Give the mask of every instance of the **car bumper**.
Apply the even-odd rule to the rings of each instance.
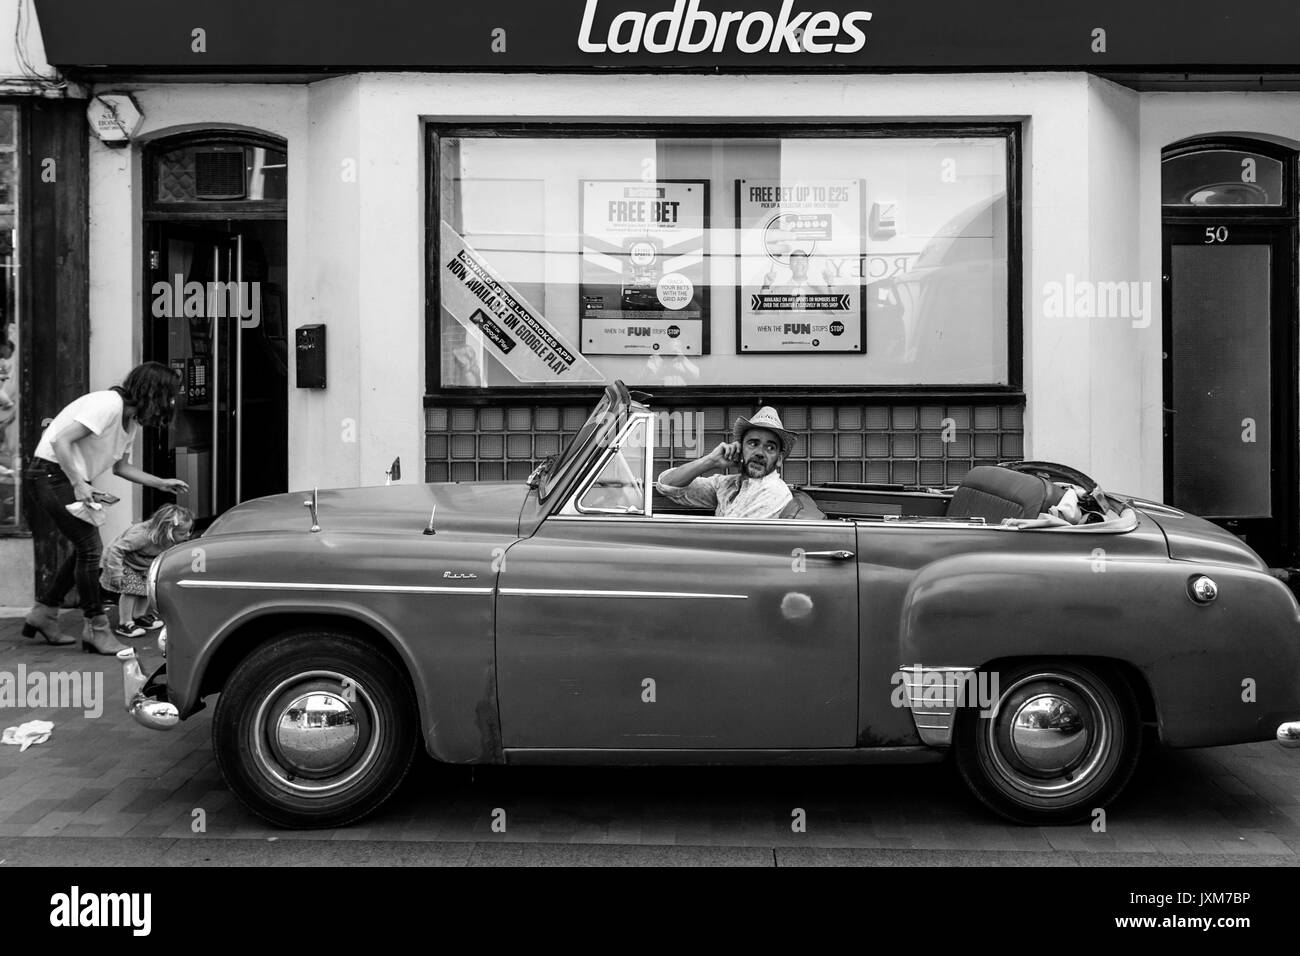
[[[1280,724],[1277,728],[1276,733],[1276,738],[1281,745],[1287,748],[1300,748],[1300,721],[1291,721]]]
[[[128,649],[118,654],[123,666],[124,686],[124,698],[127,711],[137,723],[154,730],[172,730],[180,721],[179,712],[176,706],[167,700],[166,664],[161,665],[153,674],[145,679],[133,650]]]

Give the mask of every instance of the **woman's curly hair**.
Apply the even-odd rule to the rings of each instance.
[[[165,427],[171,420],[180,386],[179,376],[167,366],[157,362],[145,362],[132,369],[121,386],[113,388],[122,395],[125,403],[136,407],[135,417],[144,427]]]

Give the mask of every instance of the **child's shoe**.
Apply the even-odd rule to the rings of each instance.
[[[146,631],[138,622],[132,621],[127,621],[117,625],[113,630],[113,634],[118,638],[137,638],[145,635]]]

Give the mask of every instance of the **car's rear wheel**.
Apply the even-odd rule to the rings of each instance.
[[[1104,669],[1070,662],[1046,662],[999,672],[997,704],[989,713],[969,707],[959,712],[954,741],[956,762],[963,779],[982,802],[1001,815],[1018,823],[1044,825],[1069,823],[1092,819],[1093,811],[1112,803],[1129,780],[1139,759],[1142,735],[1137,704],[1131,688],[1121,676]]]
[[[213,721],[213,746],[217,762],[229,787],[253,812],[282,827],[313,828],[347,825],[372,812],[393,794],[411,765],[417,744],[417,717],[412,688],[395,662],[357,638],[343,633],[309,630],[284,634],[254,651],[237,666],[220,694]]]

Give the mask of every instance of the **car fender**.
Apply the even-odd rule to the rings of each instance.
[[[1135,555],[994,553],[978,552],[943,558],[918,570],[906,593],[899,623],[899,666],[979,667],[996,660],[1052,657],[1103,658],[1125,662],[1135,668],[1150,690],[1162,739],[1172,746],[1205,746],[1271,738],[1276,725],[1268,726],[1273,716],[1300,709],[1300,607],[1283,583],[1265,573],[1245,567]],[[1189,593],[1189,582],[1204,574],[1218,585],[1218,597],[1209,604],[1198,604]]]

